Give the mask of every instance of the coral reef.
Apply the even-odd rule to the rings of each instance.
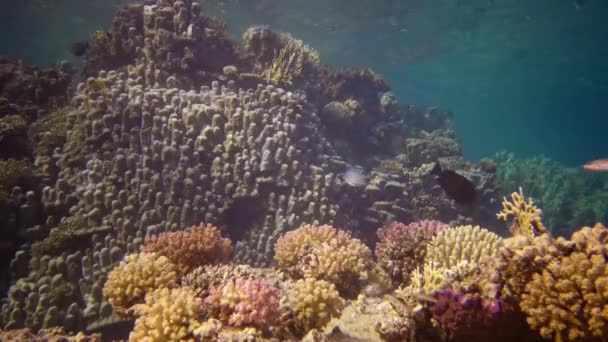
[[[496,254],[501,239],[498,235],[478,226],[460,226],[438,232],[427,245],[426,260],[426,264],[433,265],[443,268],[449,269],[457,266],[462,262],[476,263],[480,262],[482,258],[487,256],[491,257]]]
[[[608,336],[608,267],[605,262],[608,257],[608,229],[599,224],[593,227],[584,227],[573,234],[570,241],[560,240],[556,242],[562,246],[563,254],[550,260],[540,271],[533,274],[531,279],[525,286],[520,303],[520,307],[527,317],[527,321],[531,327],[538,330],[543,337],[559,341],[598,338],[604,341]]]
[[[129,337],[129,340],[136,341],[181,341],[192,333],[199,323],[198,323],[203,314],[201,299],[197,297],[195,292],[191,289],[186,287],[172,289],[164,288],[160,288],[146,294],[145,304],[141,304],[136,307],[136,313],[138,317],[135,322],[135,326]]]
[[[391,219],[407,222],[440,217],[452,225],[476,222],[485,226],[489,218],[495,220],[492,200],[496,186],[491,169],[462,160],[458,143],[449,127],[449,116],[440,110],[400,106],[378,94],[389,89],[381,76],[370,70],[340,69],[317,65],[315,52],[287,35],[270,32],[266,35],[283,37],[279,43],[300,49],[302,72],[289,84],[274,85],[255,73],[255,47],[245,48],[245,56],[240,56],[237,44],[226,37],[223,23],[201,15],[199,4],[186,0],[143,0],[120,9],[109,31],[94,33],[80,84],[68,89],[70,75],[67,64],[43,71],[3,58],[0,73],[8,83],[1,91],[0,113],[21,116],[27,124],[27,141],[34,153],[33,169],[40,173],[31,182],[6,183],[7,204],[1,211],[3,236],[11,236],[3,282],[11,286],[0,310],[0,325],[6,328],[30,327],[33,331],[58,324],[70,331],[109,331],[118,319],[103,291],[110,271],[126,256],[138,253],[147,236],[176,232],[204,222],[218,228],[233,242],[235,262],[258,266],[270,265],[278,237],[300,225],[332,225],[343,229],[362,242],[345,244],[355,249],[340,251],[354,258],[320,265],[339,289],[354,298],[365,284],[372,278],[370,251],[362,243],[374,244],[375,229]],[[437,188],[429,167],[438,158],[474,181],[480,194],[478,207],[473,213],[460,209]],[[369,182],[364,187],[353,187],[341,178],[350,163],[360,161],[365,166]],[[333,139],[330,127],[348,121],[355,135]],[[229,280],[201,282],[196,294],[207,295],[210,288]],[[271,63],[281,50],[272,48],[256,56]],[[351,266],[355,287],[339,276],[347,264]],[[332,102],[328,108],[347,109],[345,118],[320,111]],[[178,261],[179,277],[196,266]],[[279,275],[271,273],[260,277],[275,286]],[[320,256],[333,254],[327,248]]]
[[[250,278],[240,277],[233,281],[228,281],[220,285],[210,288],[209,295],[205,298],[204,303],[212,316],[236,327],[251,326],[261,329],[267,329],[277,323],[279,316],[279,289],[271,285],[264,280],[258,278],[248,277]]]
[[[393,280],[400,283],[404,282],[416,266],[423,263],[426,253],[426,247],[428,242],[435,234],[448,228],[448,225],[438,221],[423,220],[405,225],[395,221],[390,222],[378,229],[377,233],[379,240],[376,245],[375,254],[378,262],[381,267],[386,270]]]
[[[101,334],[92,334],[88,335],[82,332],[75,335],[66,334],[62,328],[54,328],[50,329],[41,330],[38,334],[34,334],[30,329],[8,330],[9,331],[0,330],[0,340],[7,342],[21,342],[25,341],[32,342],[58,342],[62,341],[69,342],[98,342],[102,341]]]
[[[168,258],[151,253],[140,253],[126,256],[124,260],[109,273],[108,278],[103,288],[103,293],[113,307],[117,312],[126,313],[133,306],[144,302],[146,294],[156,289],[166,287],[174,287],[177,283],[177,268]]]
[[[21,115],[8,115],[0,118],[0,158],[4,159],[13,158],[21,159],[24,158],[30,159],[32,154],[31,147],[28,140],[27,133],[27,122]]]
[[[344,301],[339,295],[334,285],[326,281],[312,278],[305,278],[296,281],[290,285],[287,298],[289,311],[292,316],[291,320],[287,321],[287,325],[293,325],[295,330],[300,333],[308,331],[315,328],[320,328],[330,321],[331,317],[337,317],[344,306]]]
[[[21,60],[4,57],[0,57],[0,117],[5,117],[11,115],[17,115],[23,118],[26,122],[30,123],[50,112],[68,103],[69,97],[68,91],[75,69],[67,62],[45,68],[29,65]]]
[[[496,215],[497,217],[506,221],[507,221],[509,215],[513,215],[514,217],[513,223],[509,229],[512,235],[524,235],[530,238],[546,233],[547,233],[547,229],[542,225],[541,218],[541,210],[535,206],[530,198],[526,201],[524,197],[522,188],[520,187],[518,192],[514,192],[510,195],[512,201],[508,201],[505,196],[502,203],[504,209]]]
[[[367,280],[370,268],[369,260],[371,255],[370,249],[358,240],[351,237],[349,233],[327,225],[323,226],[304,225],[281,236],[276,242],[274,259],[278,268],[286,270],[295,278],[314,278],[328,281],[336,286],[343,294],[353,291],[352,287],[359,288],[361,281]]]
[[[497,300],[489,301],[477,295],[466,295],[453,291],[450,287],[446,287],[433,293],[435,300],[430,306],[430,311],[434,319],[444,331],[448,340],[453,340],[456,336],[469,335],[468,338],[482,338],[482,336],[475,336],[484,330],[489,328],[495,323],[501,311],[501,303]]]
[[[238,57],[237,43],[228,38],[223,23],[201,14],[199,4],[190,0],[160,2],[147,0],[127,6],[117,12],[110,31],[97,31],[91,38],[91,51],[86,55],[85,75],[94,76],[101,70],[115,70],[125,66],[137,64],[138,59],[145,55],[147,70],[144,77],[150,86],[156,84],[154,73],[164,78],[171,76],[180,86],[188,88],[199,87],[205,82],[209,82],[222,73],[222,69],[225,65],[236,64]]]
[[[142,253],[153,253],[167,257],[171,262],[177,266],[178,271],[182,274],[186,274],[190,271],[199,266],[224,262],[228,261],[231,256],[232,249],[231,240],[221,237],[219,230],[215,226],[202,224],[182,231],[174,232],[166,232],[156,235],[152,235],[146,238],[140,249]]]
[[[578,227],[592,225],[596,222],[608,222],[608,182],[605,175],[588,172],[582,169],[571,168],[548,159],[544,157],[518,158],[513,154],[502,152],[497,154],[493,158],[497,166],[496,175],[504,195],[517,191],[518,187],[523,187],[528,195],[543,209],[543,222],[553,235],[567,237],[571,235],[573,228]]]

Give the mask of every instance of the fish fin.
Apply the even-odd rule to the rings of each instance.
[[[441,174],[442,170],[440,165],[438,161],[436,161],[435,165],[431,171],[431,174],[435,174],[436,175]]]

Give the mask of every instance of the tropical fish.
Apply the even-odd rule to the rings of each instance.
[[[89,47],[90,47],[88,42],[77,42],[73,44],[72,44],[70,48],[70,53],[75,56],[79,57],[83,55],[88,51]]]
[[[475,201],[476,196],[475,185],[467,178],[451,170],[443,170],[437,161],[431,173],[432,174],[437,175],[439,183],[447,195],[459,204],[469,204]]]
[[[343,176],[344,181],[348,184],[355,187],[365,186],[367,183],[367,177],[364,175],[362,166],[349,166],[345,172]]]
[[[583,167],[585,170],[594,171],[608,171],[608,158],[601,158],[603,159],[598,159],[590,161],[584,164]]]

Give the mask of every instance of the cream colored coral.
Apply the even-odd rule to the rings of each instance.
[[[564,252],[562,256],[557,255],[539,272],[533,275],[531,281],[527,283],[521,297],[520,306],[532,328],[537,329],[543,337],[560,341],[567,340],[598,338],[602,340],[608,339],[608,267],[606,263],[608,242],[608,230],[599,224],[592,228],[584,227],[573,235],[569,251]]]
[[[537,208],[529,197],[526,202],[521,186],[518,192],[514,192],[510,195],[511,201],[510,201],[504,196],[502,204],[503,208],[497,215],[497,217],[506,221],[507,221],[509,214],[514,216],[516,230],[510,232],[514,235],[524,235],[530,238],[546,233],[546,230],[541,222],[541,211],[538,207]]]
[[[403,293],[429,293],[440,288],[444,285],[446,269],[432,264],[425,264],[422,268],[418,268],[412,272],[410,285],[407,287],[398,289],[397,291]]]
[[[135,304],[143,303],[147,292],[163,287],[171,287],[175,286],[177,279],[176,266],[170,262],[168,258],[151,253],[141,253],[126,256],[123,261],[109,273],[108,278],[103,289],[103,294],[109,301],[115,311],[124,313]]]
[[[129,337],[129,341],[163,342],[184,341],[184,338],[190,335],[199,327],[203,312],[203,308],[201,300],[191,288],[186,287],[172,289],[162,288],[146,294],[145,304],[138,305],[136,311],[139,316],[135,322],[135,326]]]
[[[340,297],[334,285],[326,281],[312,278],[305,278],[290,284],[287,296],[287,307],[282,309],[294,313],[296,324],[301,327],[304,332],[314,328],[322,328],[333,317],[337,317],[344,306],[344,301]]]
[[[371,252],[367,246],[357,239],[352,238],[350,234],[327,225],[321,226],[305,225],[295,230],[287,233],[279,238],[275,246],[275,261],[279,267],[286,270],[299,278],[312,277],[329,281],[337,285],[344,285],[344,281],[367,279],[370,266]]]
[[[495,255],[501,240],[499,236],[492,232],[478,226],[465,225],[453,228],[440,232],[427,244],[427,251],[425,264],[434,264],[436,267],[449,269],[458,265],[463,261],[474,263],[478,263],[482,257]]]

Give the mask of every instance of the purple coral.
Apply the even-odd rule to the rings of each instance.
[[[279,289],[262,279],[242,277],[222,285],[216,286],[211,288],[209,297],[205,298],[204,303],[209,306],[210,312],[217,318],[221,320],[226,321],[231,325],[239,327],[244,326],[254,326],[260,328],[265,328],[276,323],[279,316]]]
[[[422,264],[426,251],[426,243],[437,233],[450,227],[443,222],[431,220],[422,220],[406,225],[396,221],[389,222],[379,229],[377,233],[379,240],[376,245],[375,254],[381,267],[385,269],[396,282],[403,282],[414,269],[418,265]]]
[[[448,286],[441,290],[434,292],[433,297],[437,300],[430,305],[430,310],[434,318],[444,330],[447,334],[449,339],[460,334],[477,334],[495,325],[500,315],[504,312],[506,307],[500,299],[485,299],[478,295],[465,295],[453,290]]]

